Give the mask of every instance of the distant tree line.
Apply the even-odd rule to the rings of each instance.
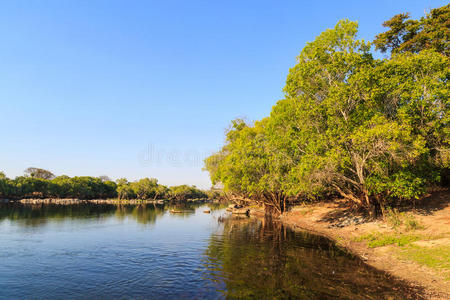
[[[117,195],[119,199],[169,199],[181,201],[189,199],[207,198],[208,196],[205,192],[193,186],[183,185],[168,187],[158,184],[156,179],[152,178],[145,178],[134,182],[129,182],[125,179],[121,179],[117,180]]]
[[[270,116],[252,123],[240,119],[234,120],[226,135],[226,141],[222,149],[205,160],[205,166],[214,184],[221,184],[230,197],[238,201],[262,203],[268,209],[281,215],[293,201],[303,200],[343,198],[352,206],[365,209],[373,215],[384,207],[420,198],[431,185],[448,182],[450,155],[449,147],[450,139],[449,115],[450,75],[450,5],[435,9],[419,20],[410,20],[408,14],[397,15],[383,24],[389,30],[378,35],[372,44],[357,38],[358,24],[347,20],[340,20],[336,26],[321,33],[314,41],[307,43],[297,58],[298,63],[290,69],[284,89],[285,97],[273,106]],[[376,59],[371,53],[373,43],[376,49],[390,54],[390,58]]]
[[[56,176],[48,170],[37,168],[27,168],[24,176],[19,176],[14,179],[7,178],[3,172],[0,172],[0,198],[12,199],[33,198],[61,198],[92,199],[105,199],[109,198],[130,199],[141,199],[145,200],[152,199],[171,199],[179,201],[209,197],[205,192],[193,186],[184,185],[167,187],[158,183],[157,179],[151,178],[146,178],[132,182],[128,182],[125,178],[120,179],[115,182],[111,180],[106,176],[93,177],[89,176],[81,176],[71,177],[64,175],[60,176]]]

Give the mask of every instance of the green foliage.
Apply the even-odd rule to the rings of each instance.
[[[50,181],[45,179],[30,177],[18,176],[13,182],[15,189],[15,195],[21,195],[25,198],[42,198],[47,196],[49,191]]]
[[[151,200],[172,198],[171,199],[182,201],[190,199],[208,198],[207,194],[194,186],[182,185],[169,188],[158,183],[157,179],[151,178],[144,178],[133,182],[129,182],[124,178],[119,179],[115,183],[105,176],[95,177],[84,176],[74,177],[63,175],[50,179],[45,179],[29,176],[30,177],[20,176],[12,180],[4,176],[0,176],[0,198],[12,199],[29,198],[63,198],[90,199],[105,199],[110,198]]]
[[[179,201],[183,201],[188,199],[192,199],[207,198],[208,196],[206,193],[200,190],[194,186],[182,185],[178,185],[180,186],[173,186],[169,188],[168,195],[171,199]]]
[[[116,184],[111,181],[103,181],[99,178],[86,176],[78,177],[59,176],[52,179],[45,179],[34,177],[19,176],[12,180],[6,178],[4,179],[0,179],[0,197],[13,199],[22,198],[74,198],[83,199],[106,198],[112,198],[116,197]]]
[[[326,30],[312,42],[308,43],[297,58],[298,62],[289,72],[284,90],[287,96],[273,106],[270,116],[251,125],[239,119],[234,120],[221,150],[205,160],[205,168],[209,173],[214,184],[222,184],[225,191],[238,200],[262,203],[280,213],[284,211],[287,202],[298,199],[306,200],[319,197],[340,196],[357,206],[365,208],[372,213],[383,207],[419,198],[430,184],[438,182],[445,169],[449,167],[449,88],[448,79],[450,75],[448,58],[429,47],[424,47],[424,51],[399,51],[387,60],[375,60],[370,53],[370,43],[357,39],[357,23],[342,19],[333,29]],[[438,24],[430,21],[431,26]]]
[[[205,192],[205,193],[208,199],[213,199],[218,200],[221,202],[225,202],[226,200],[226,196],[224,192],[221,189],[215,188],[214,187],[206,191]]]
[[[167,187],[159,184],[156,178],[144,178],[134,182],[128,182],[125,178],[117,179],[117,194],[119,199],[140,199],[144,200],[153,199],[162,199],[167,197],[168,189]]]
[[[246,123],[242,120],[239,119],[232,121],[231,129],[226,133],[226,144],[220,152],[206,159],[205,164],[205,168],[210,172],[213,183],[222,183],[225,191],[233,193],[232,200],[240,200],[244,201],[249,198],[264,204],[276,212],[281,213],[285,208],[285,203],[287,195],[283,192],[284,175],[288,169],[284,167],[284,163],[283,159],[279,153],[274,152],[268,140],[267,129],[267,119],[257,122],[253,126]]]
[[[420,264],[433,268],[439,271],[443,271],[445,275],[447,280],[450,280],[450,245],[439,245],[430,247],[430,246],[423,247],[412,244],[404,248],[400,252],[400,257],[415,261]]]
[[[409,52],[417,53],[425,49],[432,49],[448,56],[450,55],[450,3],[445,6],[434,9],[424,17],[419,20],[411,20],[409,14],[405,13],[396,15],[389,20],[383,23],[383,26],[389,28],[389,30],[376,36],[375,42],[376,48],[384,52],[391,49],[392,53]]]
[[[404,246],[409,244],[415,241],[422,239],[421,235],[401,234],[390,234],[373,233],[366,235],[362,236],[356,239],[356,241],[367,241],[370,248],[380,247],[394,244],[398,246]]]
[[[16,188],[12,180],[11,180],[5,176],[1,176],[3,177],[0,177],[0,198],[9,198],[16,194],[15,190]]]
[[[157,179],[151,178],[145,178],[138,181],[137,181],[132,184],[132,187],[136,195],[137,199],[146,199],[155,198],[159,194],[158,187]]]
[[[118,198],[121,199],[136,199],[136,195],[131,185],[127,183],[125,184],[118,184],[117,189]]]

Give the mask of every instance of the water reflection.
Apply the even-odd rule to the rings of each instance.
[[[115,210],[114,214],[117,219],[125,219],[126,217],[130,217],[134,219],[141,224],[153,224],[156,222],[157,218],[162,216],[165,212],[164,205],[154,204],[144,204],[140,205],[119,205],[115,206]]]
[[[402,283],[368,266],[358,259],[348,254],[325,238],[305,232],[293,232],[278,222],[242,218],[238,219],[229,218],[224,221],[222,230],[217,234],[212,235],[208,248],[205,252],[204,264],[207,271],[205,277],[216,284],[216,288],[221,292],[224,297],[235,299],[334,299],[338,298],[349,299],[391,299],[420,298],[417,293]]]
[[[122,221],[127,218],[131,218],[142,224],[154,224],[158,218],[162,216],[169,210],[175,209],[184,212],[175,216],[186,217],[195,212],[195,209],[204,204],[199,203],[159,204],[156,203],[152,204],[130,205],[122,204],[115,205],[111,204],[93,204],[87,203],[66,205],[48,204],[32,204],[10,203],[2,203],[0,206],[0,222],[7,220],[26,226],[38,227],[46,224],[50,221],[54,222],[63,221],[69,219],[103,219],[112,217]]]
[[[0,204],[0,298],[73,298],[94,299],[98,298],[207,299],[227,298],[232,299],[391,299],[418,298],[404,284],[369,267],[324,238],[304,232],[296,233],[276,222],[245,217],[239,218],[222,217],[224,213],[224,206],[219,204],[167,204],[117,205],[79,204],[75,205],[42,205]],[[204,209],[212,210],[210,214],[203,214]],[[169,213],[172,209],[183,213]]]

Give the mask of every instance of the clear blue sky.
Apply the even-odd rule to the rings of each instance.
[[[273,104],[283,97],[282,88],[288,71],[304,44],[343,18],[359,21],[360,37],[369,40],[383,30],[381,23],[395,14],[408,11],[417,19],[428,9],[445,5],[446,1],[216,1],[44,0],[6,0],[0,2],[0,162],[0,167],[10,178],[23,174],[23,170],[30,166],[46,168],[58,175],[107,175],[112,178],[125,177],[131,180],[144,177],[156,177],[163,185],[192,184],[205,188],[210,186],[208,174],[201,171],[203,157],[222,146],[226,129],[231,119],[242,116],[254,121],[268,115]]]

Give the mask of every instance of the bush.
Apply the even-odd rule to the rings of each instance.
[[[415,217],[413,214],[409,213],[400,212],[396,209],[389,208],[384,211],[384,216],[385,220],[392,228],[396,229],[400,229],[401,226],[404,225],[404,229],[407,231],[415,230],[424,228],[420,223]]]

